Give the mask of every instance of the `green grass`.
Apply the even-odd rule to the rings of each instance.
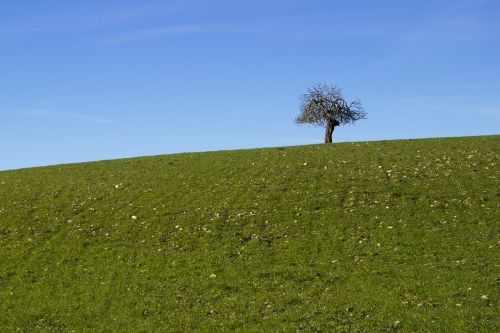
[[[500,136],[350,143],[171,155],[64,165],[0,172],[0,331],[58,331],[62,332],[105,331],[150,332],[154,331],[331,332],[499,332],[500,267],[499,160]]]

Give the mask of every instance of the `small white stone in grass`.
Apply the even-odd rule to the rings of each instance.
[[[217,275],[212,273],[210,276],[210,278],[215,278],[216,276]]]
[[[137,216],[133,215],[130,217],[134,220],[137,220]]]
[[[488,296],[487,295],[483,295],[482,294],[481,299],[486,300],[488,300]]]

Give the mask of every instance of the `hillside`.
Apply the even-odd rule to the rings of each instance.
[[[151,331],[394,332],[499,332],[500,258],[499,170],[500,136],[366,142],[168,155],[55,166],[0,172],[0,331]]]

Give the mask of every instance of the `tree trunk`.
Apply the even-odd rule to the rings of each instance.
[[[334,124],[330,122],[330,123],[327,124],[326,129],[324,140],[324,143],[332,143],[332,139],[333,133],[335,126]]]

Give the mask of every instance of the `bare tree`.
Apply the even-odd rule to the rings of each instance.
[[[326,128],[324,140],[325,143],[331,143],[334,130],[336,126],[353,123],[358,120],[366,118],[366,113],[363,108],[360,100],[355,100],[349,104],[343,99],[341,89],[335,85],[331,86],[318,84],[308,89],[301,99],[300,113],[294,121],[299,124],[310,124]]]

